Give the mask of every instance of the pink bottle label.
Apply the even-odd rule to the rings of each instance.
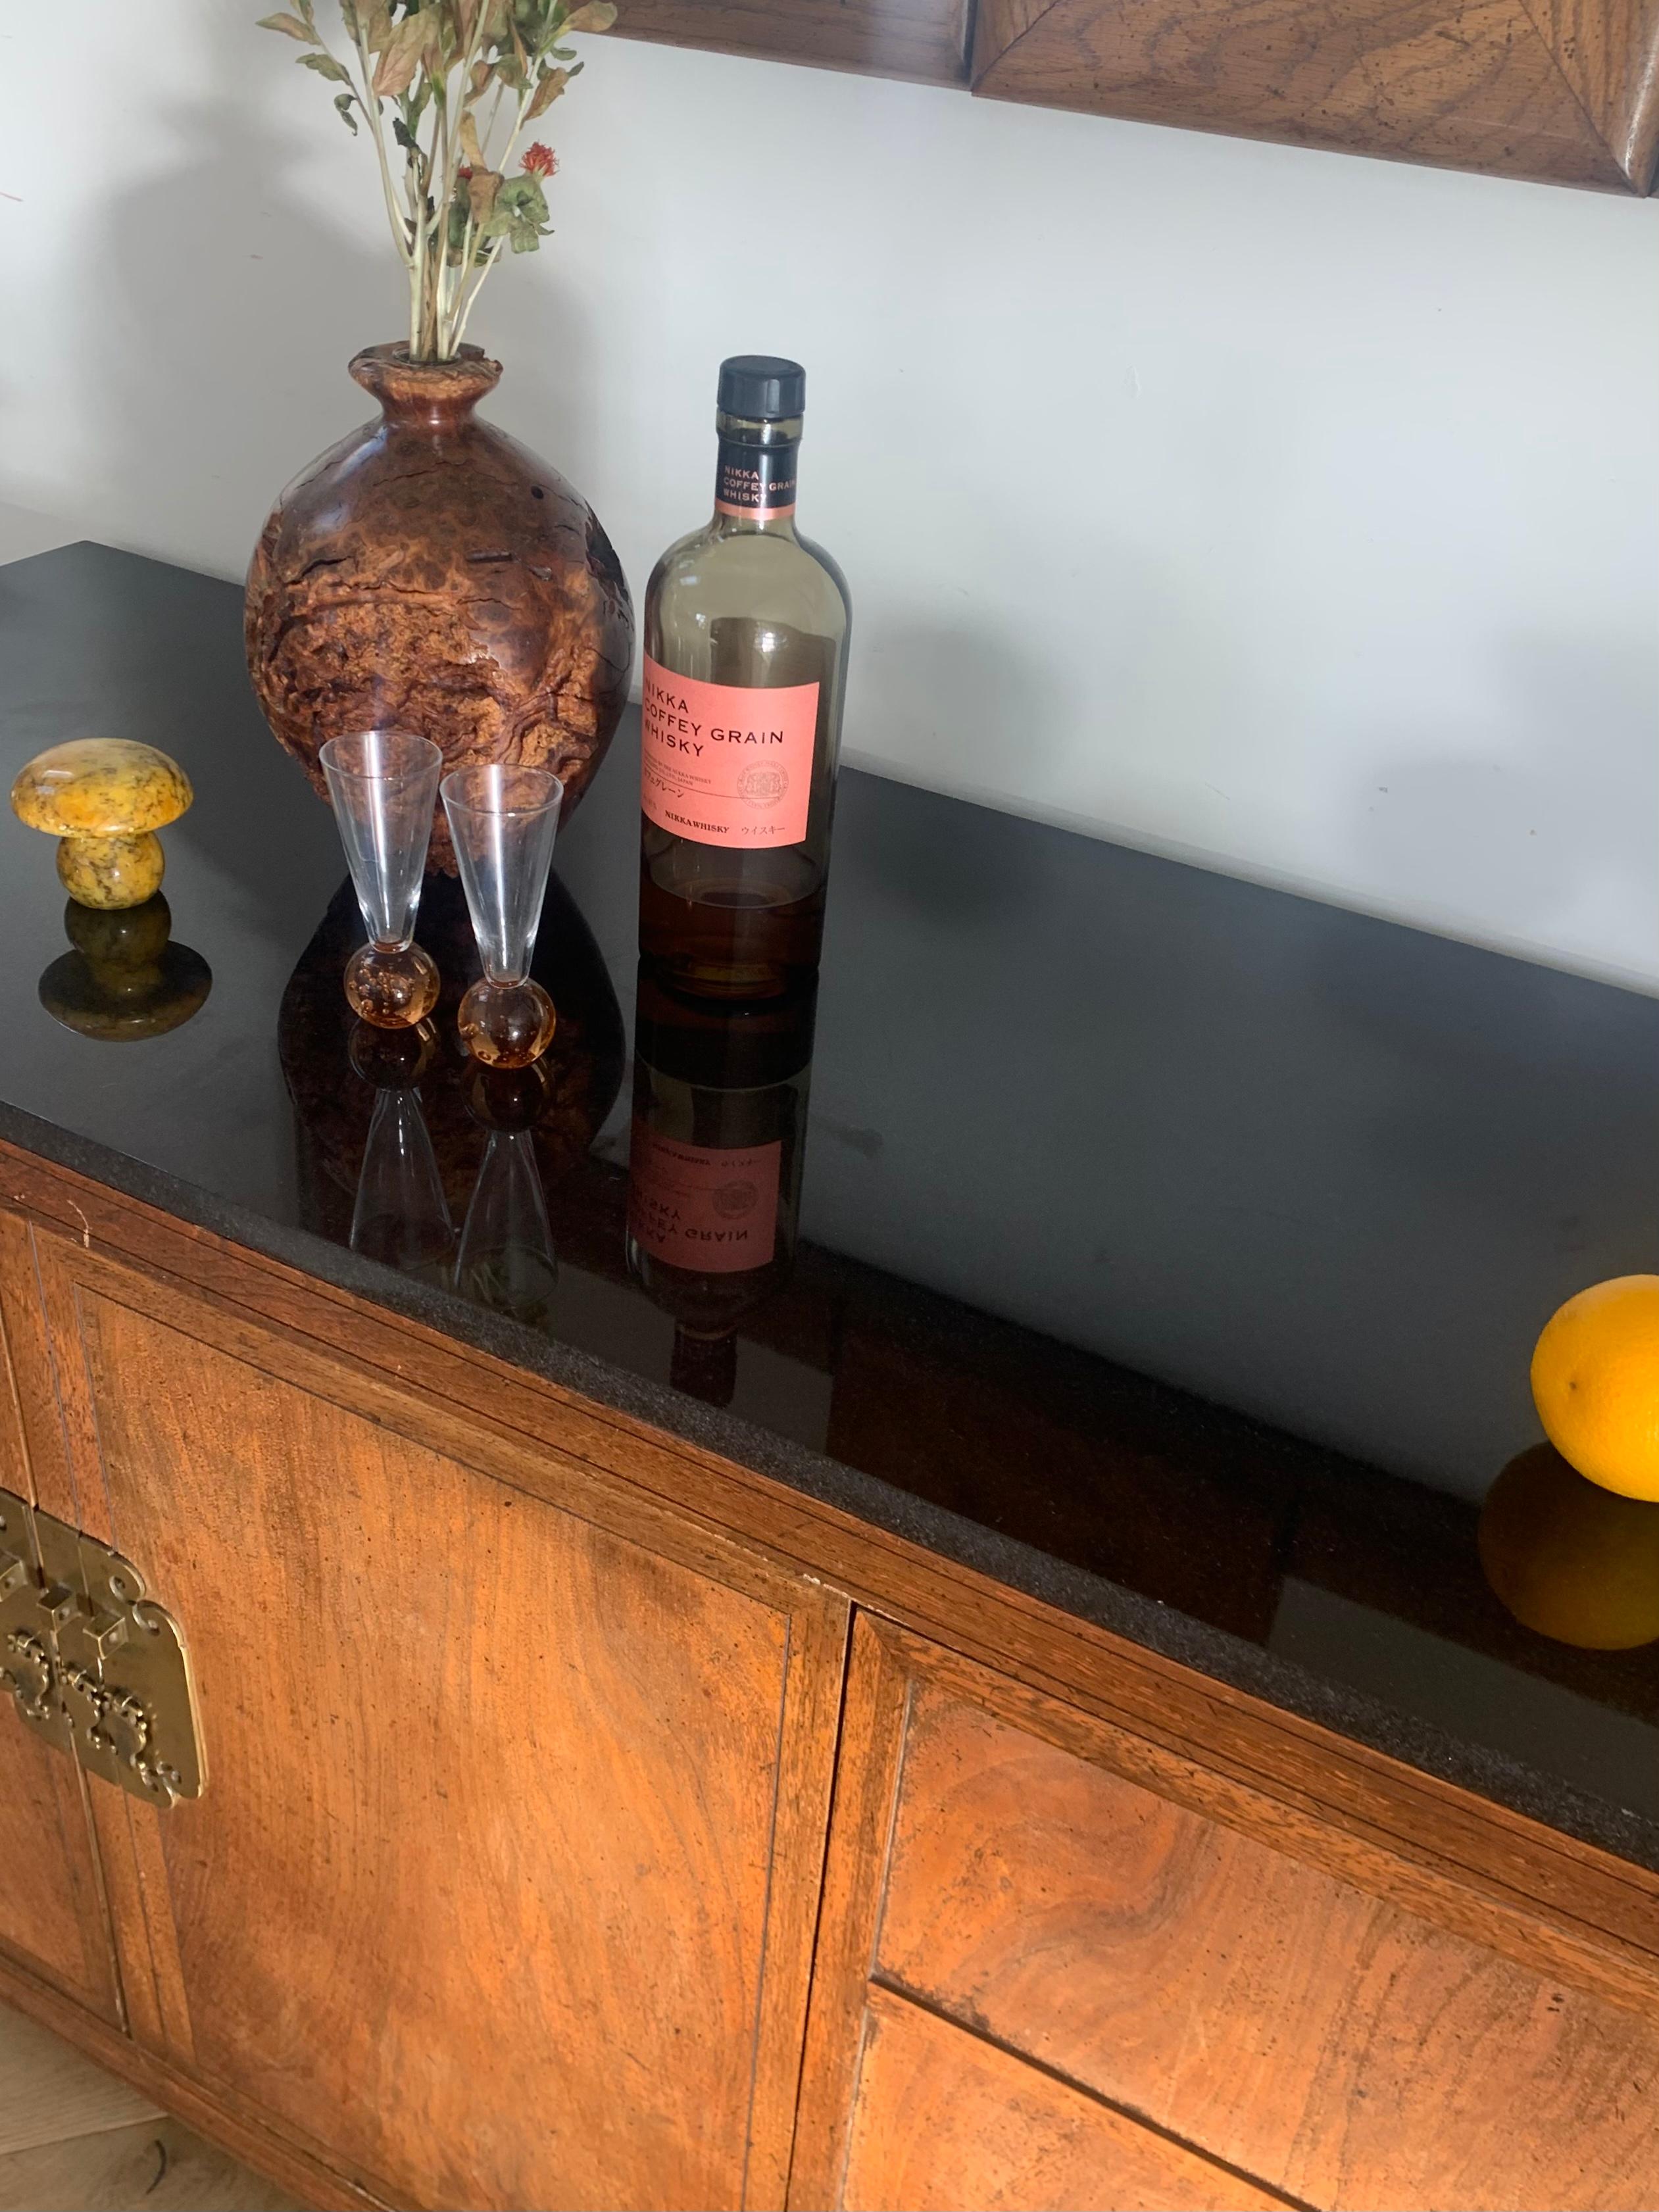
[[[629,1169],[629,1229],[636,1243],[653,1258],[692,1273],[717,1273],[742,1272],[766,1266],[775,1255],[782,1146],[780,1139],[756,1148],[722,1150],[697,1146],[665,1136],[638,1118],[633,1122]]]
[[[656,825],[699,843],[760,849],[799,843],[806,832],[819,689],[817,683],[775,688],[723,686],[671,674],[647,655],[644,662],[641,805]]]

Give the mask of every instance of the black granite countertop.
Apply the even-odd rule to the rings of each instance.
[[[353,1064],[337,972],[356,929],[331,816],[264,729],[245,680],[236,586],[88,544],[0,568],[0,769],[70,736],[137,737],[173,753],[195,781],[194,809],[165,836],[173,936],[212,969],[206,1003],[169,1033],[118,1042],[76,1033],[42,1004],[42,979],[68,949],[51,841],[5,817],[0,1135],[698,1442],[1212,1674],[1650,1866],[1659,1867],[1659,1647],[1593,1650],[1522,1627],[1486,1585],[1475,1544],[1481,1502],[1506,1461],[1539,1441],[1527,1370],[1538,1328],[1574,1289],[1659,1260],[1659,1001],[855,773],[842,777],[817,1018],[797,1262],[701,1374],[675,1355],[676,1316],[630,1275],[625,1249],[637,896],[637,726],[630,716],[584,805],[561,836],[539,954],[564,1018],[529,1150],[550,1247],[510,1279],[456,1269],[450,1238],[513,1184],[525,1219],[524,1146],[468,1113],[464,1067],[448,1037],[411,1089],[441,1189],[440,1228],[390,1266],[363,1200],[404,1094]],[[456,919],[438,897],[422,927],[441,946]]]

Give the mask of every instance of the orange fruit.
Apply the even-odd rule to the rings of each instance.
[[[1659,1638],[1659,1505],[1638,1503],[1585,1482],[1549,1444],[1539,1444],[1510,1461],[1496,1480],[1483,1505],[1476,1537],[1480,1561],[1490,1586],[1510,1613],[1528,1627],[1563,1644],[1602,1651],[1633,1649]]]
[[[1559,1308],[1543,1328],[1534,1352],[1530,1376],[1537,1410],[1549,1440],[1579,1474],[1607,1489],[1644,1501],[1659,1501],[1659,1275],[1642,1274],[1612,1279],[1579,1292]]]

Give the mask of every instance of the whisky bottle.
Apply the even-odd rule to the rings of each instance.
[[[815,992],[813,985],[749,1007],[721,1006],[665,990],[642,961],[637,1010],[627,1238],[629,1271],[677,1325],[671,1376],[677,1386],[716,1403],[729,1403],[735,1383],[737,1323],[783,1286],[793,1261],[805,1150]]]
[[[791,361],[744,355],[721,364],[716,421],[719,444],[714,511],[711,521],[668,549],[652,574],[645,604],[642,724],[641,951],[658,975],[679,990],[732,1001],[774,997],[794,988],[816,969],[821,940],[849,625],[847,588],[835,563],[795,530],[796,465],[805,406],[805,372]]]

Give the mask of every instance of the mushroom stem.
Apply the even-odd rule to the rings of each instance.
[[[143,903],[160,890],[165,863],[161,845],[153,831],[104,836],[77,833],[60,837],[57,852],[57,873],[70,897],[85,906],[106,909],[129,908]]]

